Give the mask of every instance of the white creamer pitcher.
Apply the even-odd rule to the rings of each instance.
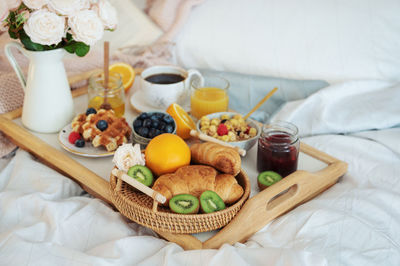
[[[22,122],[24,126],[33,131],[44,133],[52,133],[57,132],[70,122],[74,115],[74,109],[72,96],[63,62],[62,60],[66,52],[64,49],[58,49],[46,51],[29,51],[23,48],[22,45],[16,42],[10,42],[5,47],[5,53],[9,61],[16,73],[25,92],[22,116]],[[21,51],[30,60],[27,81],[22,71],[11,52],[13,47]]]

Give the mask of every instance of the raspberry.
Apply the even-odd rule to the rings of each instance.
[[[250,128],[252,128],[248,125],[247,124],[247,128],[245,132],[243,133],[248,134],[249,134]]]
[[[78,132],[72,131],[69,135],[68,139],[71,144],[75,144],[76,141],[81,138],[80,134]]]
[[[227,135],[228,134],[228,130],[226,125],[224,124],[219,124],[218,127],[217,132],[219,136]]]

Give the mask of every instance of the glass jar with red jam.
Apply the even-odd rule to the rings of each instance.
[[[268,171],[273,171],[278,173],[283,177],[285,177],[297,170],[299,149],[300,143],[298,136],[298,129],[294,124],[283,121],[278,121],[264,126],[263,127],[261,135],[258,141],[257,164],[257,169],[259,172]]]

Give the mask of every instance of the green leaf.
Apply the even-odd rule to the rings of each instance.
[[[68,52],[72,54],[75,53],[75,49],[74,44],[71,44],[64,47],[64,49]]]
[[[10,37],[14,39],[17,39],[18,38],[17,34],[13,31],[13,27],[10,25],[8,32]]]
[[[75,42],[75,52],[79,57],[83,57],[84,56],[89,52],[90,48],[91,47],[81,42],[77,42],[76,44]]]
[[[68,33],[66,34],[66,38],[68,41],[69,42],[73,40],[72,34]]]
[[[20,39],[23,44],[27,50],[36,51],[41,51],[45,50],[44,46],[40,44],[32,42],[28,35],[23,31],[21,32],[20,33]]]

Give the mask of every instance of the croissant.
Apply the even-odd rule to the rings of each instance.
[[[238,183],[234,176],[229,174],[219,174],[213,167],[202,165],[190,165],[179,168],[175,173],[162,175],[156,180],[152,188],[165,196],[167,200],[165,205],[168,205],[169,200],[174,196],[180,194],[190,194],[199,197],[205,190],[212,190],[218,194],[226,204],[231,204],[237,201],[243,195],[244,191],[242,187]]]
[[[210,142],[203,143],[196,143],[191,146],[191,157],[193,162],[203,164],[209,165],[214,167],[218,170],[222,172],[227,174],[231,174],[235,176],[240,172],[241,166],[241,160],[240,156],[237,151],[233,148],[228,147],[218,144]]]

